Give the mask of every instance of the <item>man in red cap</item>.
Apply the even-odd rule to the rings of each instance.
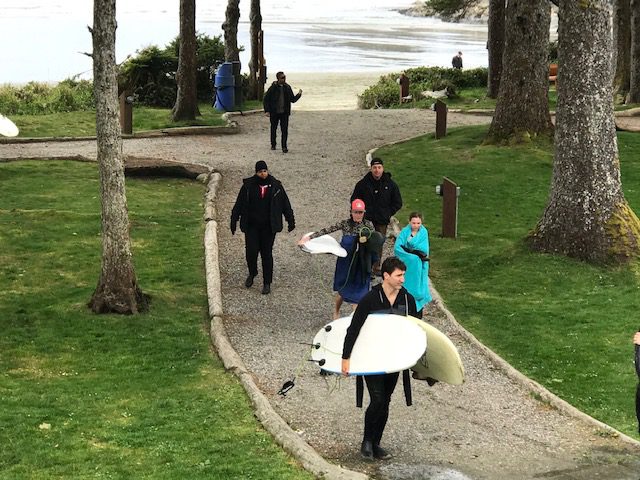
[[[375,230],[381,233],[384,238],[390,219],[402,206],[402,199],[398,186],[391,178],[391,174],[384,171],[383,162],[381,158],[375,157],[371,161],[370,170],[356,185],[351,196],[351,201],[358,199],[363,200],[367,207],[366,211],[365,218],[373,223]],[[378,260],[373,266],[373,274],[380,276],[380,263],[382,259],[382,246],[378,252]]]

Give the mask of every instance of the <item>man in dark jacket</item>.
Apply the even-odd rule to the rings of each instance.
[[[350,200],[352,201],[357,198],[362,199],[366,206],[365,219],[371,220],[374,225],[375,230],[379,232],[385,237],[390,218],[402,207],[402,199],[398,186],[391,178],[391,174],[384,171],[383,161],[379,158],[375,157],[371,160],[370,171],[356,185]],[[382,258],[382,246],[378,253],[379,260],[373,266],[373,273],[380,276],[380,262]]]
[[[280,123],[281,135],[281,145],[283,153],[287,153],[288,126],[289,118],[291,111],[291,103],[297,102],[302,94],[302,89],[294,96],[291,86],[286,83],[286,75],[282,72],[277,72],[276,76],[277,80],[269,87],[264,97],[263,102],[264,110],[270,118],[271,130],[270,129],[271,150],[276,150],[276,135],[278,123]]]
[[[269,174],[266,162],[258,161],[255,166],[255,175],[244,180],[231,214],[230,233],[235,234],[237,223],[240,219],[240,229],[245,235],[245,246],[246,258],[249,274],[245,282],[247,288],[251,287],[258,273],[257,262],[258,253],[261,257],[263,274],[263,285],[262,294],[269,294],[273,276],[273,261],[272,250],[276,233],[281,232],[283,228],[283,214],[288,224],[288,233],[295,229],[295,217],[289,199],[280,181]]]
[[[415,299],[403,286],[406,267],[404,263],[396,257],[388,257],[382,264],[383,282],[375,286],[360,300],[347,330],[343,346],[341,371],[345,375],[349,375],[351,354],[361,329],[365,323],[369,314],[374,313],[391,313],[404,316],[410,315],[415,317],[417,313]],[[381,447],[380,444],[389,414],[389,404],[399,376],[398,372],[392,373],[364,376],[371,401],[365,413],[363,440],[361,446],[361,454],[367,461],[375,458],[383,460],[391,458],[391,454]]]

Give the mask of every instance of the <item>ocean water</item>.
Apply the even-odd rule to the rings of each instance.
[[[343,72],[396,71],[415,66],[450,66],[451,57],[459,50],[463,51],[465,67],[487,66],[486,25],[470,24],[448,24],[435,19],[410,17],[397,12],[411,4],[411,0],[262,0],[261,9],[265,39],[265,56],[269,72],[280,70],[291,72]],[[0,83],[24,83],[32,80],[54,82],[76,75],[82,78],[91,78],[92,62],[87,55],[92,49],[89,27],[93,22],[93,1],[87,0],[0,0]],[[179,33],[179,0],[120,0],[117,4],[118,23],[116,53],[119,62],[139,49],[152,44],[164,46]],[[197,31],[213,36],[221,34],[227,0],[197,0]],[[247,46],[247,51],[240,54],[244,72],[247,68],[249,39],[249,0],[240,0],[239,44]]]

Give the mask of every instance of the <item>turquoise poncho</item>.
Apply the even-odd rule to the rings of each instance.
[[[423,308],[423,306],[432,300],[429,290],[428,280],[429,262],[422,260],[417,254],[409,253],[404,249],[418,251],[429,256],[429,242],[427,229],[422,225],[416,235],[411,238],[411,226],[407,225],[400,232],[395,242],[394,250],[394,254],[404,262],[407,267],[404,286],[415,299],[418,312]]]

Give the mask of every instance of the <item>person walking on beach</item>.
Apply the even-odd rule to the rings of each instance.
[[[409,224],[402,229],[396,239],[394,246],[394,254],[406,264],[407,268],[405,276],[405,287],[412,295],[415,299],[418,312],[418,318],[422,318],[423,307],[432,300],[429,288],[428,278],[429,266],[429,241],[428,232],[422,223],[422,214],[419,212],[412,212],[409,216]]]
[[[276,136],[278,124],[280,124],[281,136],[281,145],[283,153],[287,153],[288,149],[287,145],[289,117],[291,113],[291,104],[297,102],[300,98],[302,94],[301,88],[296,95],[294,95],[291,86],[286,83],[286,75],[281,71],[276,73],[276,81],[271,84],[266,93],[263,100],[263,104],[266,115],[270,117],[270,130],[271,150],[276,150]]]
[[[456,69],[462,69],[463,67],[462,57],[462,53],[463,52],[459,51],[458,52],[452,59],[452,67]]]
[[[377,259],[378,244],[382,244],[383,238],[375,232],[372,222],[364,219],[365,213],[365,203],[359,199],[354,199],[351,203],[350,217],[331,226],[322,229],[310,235],[305,235],[299,240],[298,245],[302,245],[311,239],[337,231],[341,229],[343,235],[340,244],[347,252],[347,256],[337,258],[334,276],[333,289],[336,293],[333,316],[334,320],[340,317],[340,309],[344,301],[355,307],[363,296],[369,292],[371,279],[371,262]]]
[[[344,340],[341,369],[344,376],[349,374],[351,353],[362,327],[371,313],[389,313],[416,316],[416,308],[415,299],[403,286],[406,268],[403,262],[396,257],[389,257],[382,263],[382,283],[374,286],[361,300],[355,311]],[[364,377],[370,397],[370,403],[365,413],[363,438],[361,446],[361,454],[364,459],[370,460],[374,458],[384,460],[391,458],[391,454],[380,446],[382,437],[388,418],[390,400],[398,380],[399,372],[376,375],[369,375]]]
[[[365,218],[373,223],[375,230],[381,233],[383,238],[386,236],[387,228],[391,218],[402,206],[402,200],[400,191],[397,185],[391,178],[391,174],[384,171],[384,167],[382,159],[375,157],[371,159],[370,170],[356,185],[351,197],[352,201],[357,198],[362,199],[367,206]],[[380,263],[382,259],[382,245],[378,252],[378,260],[373,266],[373,274],[380,276]]]
[[[249,288],[253,285],[254,279],[258,275],[257,261],[258,253],[261,257],[263,280],[262,294],[269,294],[273,276],[273,258],[272,251],[276,233],[281,232],[283,228],[283,215],[288,224],[288,233],[295,229],[294,214],[289,200],[284,188],[279,180],[269,174],[267,163],[261,160],[255,163],[255,175],[244,179],[232,211],[230,224],[231,234],[235,235],[238,219],[240,223],[240,229],[245,235],[245,245],[246,261],[249,272],[245,282],[245,287]]]

